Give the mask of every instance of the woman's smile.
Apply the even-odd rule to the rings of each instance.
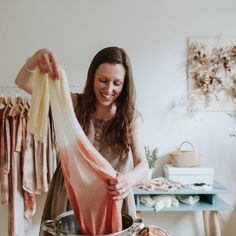
[[[122,90],[124,82],[125,76],[125,69],[123,65],[119,64],[103,63],[97,69],[95,74],[94,83],[94,91],[97,101],[100,105],[107,106],[111,105],[117,98],[120,94]]]

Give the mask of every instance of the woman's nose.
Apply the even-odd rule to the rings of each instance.
[[[107,88],[107,92],[110,93],[113,91],[113,84],[112,83],[108,83]]]

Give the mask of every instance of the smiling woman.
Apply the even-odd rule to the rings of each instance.
[[[120,64],[102,63],[98,68],[95,74],[94,83],[94,90],[96,98],[98,103],[97,105],[99,105],[106,109],[110,107],[116,99],[120,94],[122,90],[124,82],[125,74],[125,70],[124,65]]]
[[[123,199],[122,213],[126,213],[135,218],[136,214],[133,192],[132,187],[144,180],[147,174],[148,168],[142,135],[142,121],[141,116],[135,108],[135,90],[130,62],[127,54],[123,49],[116,47],[109,47],[103,49],[96,54],[91,63],[88,70],[86,85],[82,94],[71,93],[72,100],[76,116],[83,130],[92,144],[97,150],[112,166],[117,171],[117,175],[116,179],[110,179],[107,184],[107,193],[112,197],[113,201],[118,201]],[[16,77],[16,84],[21,88],[31,93],[34,82],[31,75],[37,66],[42,74],[49,74],[52,80],[60,80],[62,75],[60,67],[54,54],[47,49],[41,49],[27,60],[27,65],[28,71],[24,65]],[[71,209],[71,203],[69,200],[62,171],[63,163],[61,162],[54,174],[47,197],[42,218],[42,221],[50,219],[54,219],[59,215]],[[132,150],[133,168],[128,169],[128,152]],[[41,235],[46,235],[46,233],[41,232]]]

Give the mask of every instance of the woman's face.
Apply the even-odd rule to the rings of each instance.
[[[97,69],[95,73],[94,84],[94,90],[97,101],[100,105],[105,106],[110,106],[117,98],[120,94],[122,90],[124,82],[126,72],[124,66],[121,64],[102,63]]]

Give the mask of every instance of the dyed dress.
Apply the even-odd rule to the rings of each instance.
[[[110,125],[112,120],[105,121],[93,118],[90,122],[90,125],[88,134],[88,138],[93,145],[112,166],[115,170],[121,173],[126,173],[132,166],[132,160],[131,156],[127,154],[127,158],[122,161],[119,153],[115,153],[107,143],[106,132]],[[44,220],[55,219],[59,215],[67,211],[71,210],[70,204],[65,187],[64,180],[60,163],[56,170],[52,179],[45,204],[43,213],[42,218],[42,223]],[[132,189],[130,189],[127,197],[124,201],[122,209],[122,212],[128,214],[134,218],[136,218],[136,214],[134,198]],[[45,232],[40,232],[40,236],[52,235]],[[133,121],[140,115],[137,111],[135,113]],[[75,108],[75,113],[77,113],[76,110]]]

